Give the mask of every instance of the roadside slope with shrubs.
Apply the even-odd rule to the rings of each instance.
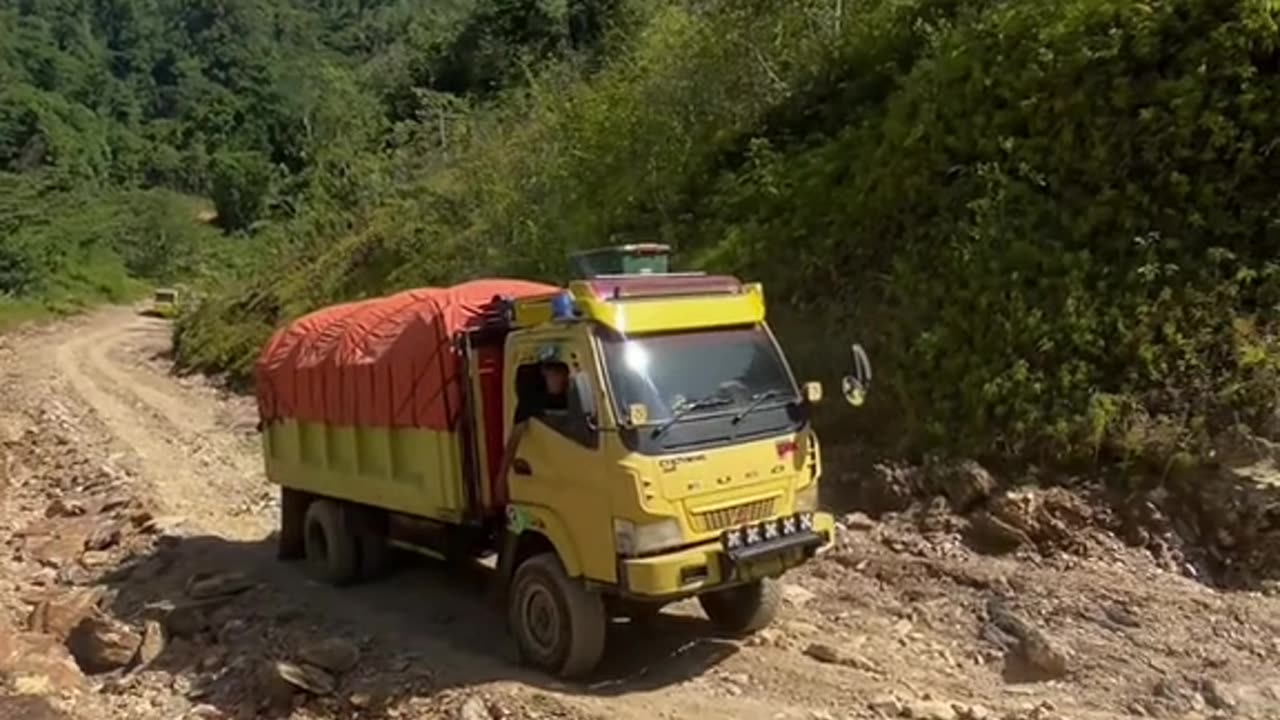
[[[488,273],[563,279],[568,250],[628,240],[670,241],[685,263],[764,280],[775,319],[801,373],[832,381],[845,357],[845,338],[865,341],[880,372],[869,424],[838,415],[825,419],[833,431],[865,432],[896,453],[934,449],[985,457],[1061,462],[1142,459],[1164,463],[1239,422],[1263,430],[1276,407],[1280,146],[1280,10],[1266,0],[865,0],[841,3],[799,0],[786,3],[659,3],[614,43],[602,68],[552,62],[465,114],[436,113],[399,127],[397,150],[367,156],[363,174],[343,180],[370,191],[365,206],[337,211],[321,202],[275,231],[294,238],[278,260],[183,318],[176,335],[186,365],[247,377],[255,352],[274,326],[319,305]]]

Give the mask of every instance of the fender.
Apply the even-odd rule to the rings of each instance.
[[[506,511],[506,522],[507,537],[513,551],[523,533],[536,533],[546,538],[554,548],[569,578],[581,577],[583,571],[579,553],[564,523],[555,512],[545,507],[521,504],[508,504]],[[509,557],[513,556],[514,552],[504,553]],[[514,566],[509,570],[514,572]]]

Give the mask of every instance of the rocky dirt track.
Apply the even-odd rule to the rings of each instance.
[[[459,718],[465,720],[545,718],[718,718],[748,720],[887,718],[1280,718],[1280,600],[1272,583],[1227,593],[1188,578],[1183,559],[1158,558],[1141,542],[1126,544],[1095,521],[1095,508],[1069,490],[1024,490],[1001,496],[966,520],[939,501],[874,520],[856,513],[845,516],[839,546],[786,579],[785,615],[776,626],[743,643],[715,637],[693,606],[670,609],[649,628],[613,627],[607,664],[590,684],[565,685],[520,668],[480,574],[407,559],[394,575],[374,584],[338,590],[309,582],[298,567],[274,560],[275,498],[261,476],[251,402],[167,373],[168,326],[123,308],[0,340],[0,719],[75,718]],[[974,529],[1007,543],[998,557],[970,549]]]

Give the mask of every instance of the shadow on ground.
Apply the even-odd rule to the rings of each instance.
[[[737,644],[716,636],[709,622],[697,616],[668,612],[641,626],[618,620],[610,626],[606,655],[598,671],[584,683],[564,683],[521,666],[505,627],[504,610],[492,596],[487,574],[479,569],[459,568],[408,555],[398,557],[395,568],[378,580],[339,589],[308,580],[300,564],[277,561],[274,536],[255,542],[236,542],[215,536],[167,537],[150,554],[138,557],[99,580],[111,588],[108,610],[118,618],[137,623],[171,603],[167,623],[173,629],[163,652],[148,667],[178,677],[192,701],[214,705],[232,717],[270,716],[269,704],[284,712],[295,699],[271,672],[276,660],[295,661],[301,647],[332,636],[352,642],[360,651],[360,660],[352,670],[337,676],[336,692],[309,700],[326,717],[377,717],[379,706],[392,706],[403,699],[509,680],[536,689],[569,694],[608,697],[661,688],[700,675],[737,651]],[[254,585],[243,592],[206,601],[189,598],[186,583],[196,573],[242,572]]]

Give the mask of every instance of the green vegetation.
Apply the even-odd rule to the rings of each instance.
[[[325,304],[488,273],[562,279],[567,251],[627,240],[663,240],[676,246],[684,263],[764,280],[774,317],[802,375],[834,381],[846,356],[843,339],[862,339],[876,361],[879,383],[865,418],[829,417],[828,438],[859,431],[898,452],[941,451],[1055,462],[1124,458],[1164,462],[1233,423],[1267,426],[1276,408],[1277,242],[1280,224],[1275,138],[1280,137],[1280,9],[1266,0],[795,0],[785,1],[478,0],[424,12],[413,3],[245,1],[210,4],[247,12],[231,31],[162,41],[177,50],[158,75],[154,51],[135,79],[129,52],[112,51],[96,77],[121,77],[136,101],[117,103],[109,82],[89,82],[46,61],[39,77],[77,77],[78,87],[53,96],[33,78],[22,116],[0,99],[0,167],[25,164],[30,144],[4,140],[7,130],[39,117],[60,168],[213,197],[221,224],[254,260],[178,323],[177,348],[186,365],[246,378],[258,347],[278,323]],[[118,119],[101,127],[65,99],[86,93]],[[196,13],[197,0],[138,2],[158,13]]]
[[[333,138],[347,131],[347,105],[377,104],[377,97],[349,92],[358,59],[396,52],[408,42],[439,43],[438,29],[460,21],[470,3],[433,3],[433,11],[420,11],[411,2],[292,2],[288,0],[23,0],[0,7],[0,301],[9,317],[73,310],[88,303],[132,298],[149,283],[216,276],[233,279],[271,256],[272,247],[249,236],[258,223],[293,212],[320,154],[343,149]]]

